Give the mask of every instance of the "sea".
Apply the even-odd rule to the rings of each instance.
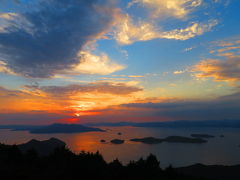
[[[7,144],[18,144],[25,143],[31,139],[44,140],[54,137],[64,141],[73,152],[78,153],[82,151],[93,152],[99,151],[107,162],[109,162],[117,158],[124,164],[126,164],[131,160],[137,160],[142,157],[145,158],[151,153],[157,156],[160,161],[160,166],[164,168],[170,165],[174,167],[180,167],[192,165],[198,163],[209,165],[233,165],[240,164],[240,129],[236,128],[151,128],[124,126],[119,127],[99,127],[107,131],[103,132],[91,132],[67,134],[32,134],[27,131],[13,131],[9,129],[0,129],[0,142]],[[133,142],[129,139],[136,138],[150,137],[163,138],[170,136],[182,136],[191,137],[191,135],[196,133],[213,135],[216,137],[205,139],[209,142],[200,144],[180,143],[175,143],[163,142],[159,144],[145,144],[138,142]],[[113,144],[109,141],[113,139],[121,139],[125,140],[124,144]],[[105,140],[107,143],[101,143],[100,140]],[[222,134],[225,137],[221,137]]]

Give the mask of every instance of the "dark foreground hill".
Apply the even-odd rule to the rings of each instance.
[[[209,177],[201,178],[202,174],[202,167],[198,170],[197,166],[174,169],[170,167],[165,169],[160,168],[160,163],[155,156],[151,154],[145,159],[140,159],[137,161],[131,161],[126,165],[122,165],[117,159],[109,163],[105,162],[102,156],[98,152],[92,153],[81,152],[78,154],[73,153],[64,146],[58,146],[55,150],[48,153],[48,155],[43,156],[39,156],[37,148],[49,147],[49,143],[53,142],[54,144],[61,145],[62,141],[53,138],[47,141],[39,141],[33,140],[25,144],[25,146],[31,144],[41,144],[41,146],[37,145],[32,148],[22,150],[23,145],[19,146],[15,145],[8,145],[0,144],[0,180],[15,180],[19,179],[30,180],[71,180],[93,180],[149,180],[205,180]],[[228,172],[232,173],[239,172],[240,167],[236,166],[238,171],[229,171],[229,169],[222,168],[221,173],[225,171],[227,176]],[[210,167],[209,172],[210,170],[214,180],[218,172]],[[231,174],[230,179],[238,179],[239,174]]]
[[[210,165],[196,164],[191,166],[179,168],[176,169],[177,172],[192,176],[196,176],[196,175],[203,178],[210,178],[220,180],[239,180],[240,178],[240,165],[231,166],[215,165]]]
[[[40,156],[48,155],[54,152],[55,149],[58,148],[65,147],[66,145],[66,143],[58,139],[54,138],[50,138],[49,140],[41,141],[40,141],[33,139],[27,143],[18,145],[18,149],[19,148],[21,152],[25,153],[29,151],[30,150],[34,149]]]
[[[215,165],[208,165],[208,166],[201,164],[196,164],[191,166],[179,168],[176,169],[177,172],[192,176],[198,176],[204,178],[204,177],[221,180],[236,180],[234,179],[239,180],[240,178],[240,165],[231,166]]]

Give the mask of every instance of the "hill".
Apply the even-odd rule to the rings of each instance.
[[[39,155],[43,156],[50,155],[48,154],[53,153],[56,148],[61,148],[66,146],[66,143],[58,139],[54,138],[50,138],[49,140],[41,141],[40,141],[33,139],[28,142],[23,144],[17,145],[21,152],[25,153],[31,150],[35,150]]]

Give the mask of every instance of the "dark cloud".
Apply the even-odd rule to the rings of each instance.
[[[134,86],[130,86],[125,84],[126,83],[119,83],[101,82],[96,82],[98,83],[82,84],[75,84],[64,86],[25,86],[25,88],[27,88],[33,91],[39,91],[39,90],[52,95],[54,96],[63,97],[72,95],[76,95],[78,93],[101,93],[106,94],[123,95],[127,95],[136,92],[142,91],[142,89],[138,87]]]
[[[13,90],[7,89],[3,87],[0,86],[0,97],[4,98],[5,97],[16,97],[25,95],[27,94],[23,92],[18,90]]]
[[[59,122],[59,120],[67,118],[71,118],[72,116],[62,114],[43,112],[37,112],[31,111],[31,112],[13,113],[0,113],[0,123],[3,124],[47,124],[55,122]]]
[[[7,20],[9,25],[4,31],[0,32],[0,60],[7,62],[7,67],[16,73],[27,77],[40,78],[45,78],[53,76],[56,73],[66,69],[71,68],[80,62],[79,58],[77,54],[83,47],[87,43],[94,40],[107,31],[113,22],[114,16],[117,10],[109,0],[39,0],[39,3],[33,5],[29,11],[19,14],[13,19],[11,18]]]
[[[240,92],[234,94],[220,97],[214,100],[202,101],[189,101],[181,102],[183,101],[164,103],[135,103],[122,105],[123,107],[132,109],[133,107],[136,114],[141,113],[147,113],[147,115],[162,117],[168,117],[173,119],[182,120],[203,120],[236,119],[240,119],[240,114],[239,110],[240,104]]]

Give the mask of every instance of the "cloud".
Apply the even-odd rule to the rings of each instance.
[[[239,119],[240,117],[239,111],[240,101],[240,92],[235,93],[230,95],[224,96],[211,100],[206,100],[202,101],[198,100],[191,100],[185,101],[181,100],[177,100],[174,102],[152,103],[151,102],[147,103],[135,103],[125,104],[121,106],[127,109],[128,112],[132,112],[132,117],[135,113],[135,115],[141,114],[141,116],[158,117],[160,120],[162,116],[163,117],[174,120],[212,120],[235,119]]]
[[[41,78],[46,78],[51,77],[64,70],[73,68],[73,66],[81,65],[82,59],[78,57],[78,53],[82,50],[84,46],[90,42],[100,38],[107,32],[114,23],[115,17],[119,10],[108,0],[104,1],[94,0],[91,1],[85,0],[80,1],[76,0],[42,0],[32,5],[32,10],[16,14],[1,14],[1,19],[4,19],[4,27],[0,32],[0,59],[6,63],[6,67],[15,73],[20,74],[26,77]],[[115,69],[120,69],[120,66],[116,67],[115,63]],[[113,72],[114,67],[112,70],[108,70],[109,72]],[[86,64],[86,59],[82,61]]]
[[[3,61],[0,60],[0,72],[8,74],[16,75],[16,73],[14,73],[11,69],[7,67],[7,64]]]
[[[126,84],[127,83],[122,83],[104,82],[94,82],[96,83],[82,84],[75,84],[64,86],[40,86],[42,87],[37,86],[33,86],[29,85],[25,86],[25,88],[30,89],[31,92],[39,91],[59,97],[60,96],[64,97],[67,96],[76,95],[76,93],[93,93],[98,94],[96,93],[103,94],[122,95],[128,95],[132,93],[138,92],[143,90],[144,89],[135,86],[131,86]]]
[[[179,70],[178,71],[174,71],[173,74],[177,75],[178,74],[182,74],[186,71]]]
[[[70,118],[73,116],[62,114],[57,113],[39,112],[30,111],[26,112],[10,113],[0,113],[0,123],[3,124],[7,125],[14,124],[12,125],[27,124],[33,124],[37,125],[42,124],[47,124],[57,122],[62,119]]]
[[[200,62],[194,66],[193,71],[197,72],[195,74],[195,76],[198,78],[208,78],[210,77],[217,81],[240,81],[240,58],[238,57],[234,58],[230,58],[226,60],[211,59],[205,60]]]
[[[149,8],[151,13],[150,14],[151,17],[156,18],[161,18],[164,16],[179,18],[180,19],[185,17],[195,8],[201,5],[202,4],[202,0],[133,0],[133,1],[129,3],[129,7],[135,4],[140,4],[141,6]]]
[[[240,49],[240,46],[237,46],[233,47],[227,47],[216,50],[219,52],[223,52],[231,50]]]
[[[214,53],[218,56],[227,56],[228,53],[231,53],[231,56],[238,56],[240,55],[239,53],[240,45],[240,41],[238,36],[234,36],[234,37],[224,40],[216,41],[212,42],[212,46],[210,52],[211,54],[215,54]]]
[[[207,32],[212,30],[212,28],[218,24],[218,20],[212,18],[205,21],[200,22],[195,20],[188,23],[188,26],[183,27],[173,28],[169,30],[164,30],[166,25],[163,20],[168,20],[167,24],[171,24],[169,17],[178,19],[178,20],[187,22],[189,14],[194,11],[203,4],[202,0],[145,0],[132,0],[128,5],[129,8],[135,5],[139,5],[139,6],[144,8],[143,11],[145,10],[149,15],[149,16],[142,15],[141,17],[134,17],[133,15],[123,14],[118,15],[118,24],[117,24],[114,32],[114,36],[118,43],[124,45],[128,45],[140,41],[148,41],[154,39],[166,39],[183,40],[187,40],[203,34]],[[176,20],[172,22],[176,25]],[[169,29],[169,26],[166,28]]]
[[[85,116],[81,117],[81,121],[86,123],[93,122],[125,122],[123,121],[131,122],[145,122],[158,121],[181,120],[225,120],[230,119],[235,120],[239,120],[240,116],[239,112],[240,100],[240,95],[239,91],[232,94],[224,96],[219,97],[215,99],[207,100],[191,100],[175,99],[171,99],[159,100],[159,98],[146,99],[141,102],[130,103],[126,103],[119,106],[115,106],[104,109],[99,112],[103,112],[99,115]]]
[[[12,97],[27,95],[23,92],[18,90],[10,90],[5,88],[1,86],[0,87],[0,97],[2,97],[0,98],[7,97],[14,96]]]
[[[115,31],[115,39],[116,39],[118,43],[125,45],[127,44],[131,44],[138,41],[146,41],[159,38],[163,39],[186,40],[203,34],[206,32],[210,31],[212,28],[218,24],[218,20],[210,20],[206,23],[193,23],[189,26],[185,28],[179,29],[175,29],[168,31],[163,31],[158,29],[160,28],[156,28],[152,23],[143,22],[141,21],[136,24],[133,21],[127,14],[126,16],[124,16],[122,21],[118,25]]]
[[[108,107],[108,106],[117,105],[128,102],[133,102],[137,98],[143,95],[142,94],[143,89],[132,82],[105,82],[98,82],[89,83],[81,84],[74,84],[62,86],[39,86],[38,84],[34,85],[25,85],[22,89],[16,90],[10,90],[0,86],[0,97],[1,101],[0,106],[0,112],[22,112],[34,110],[35,111],[39,111],[60,112],[64,110],[68,110],[74,112],[100,109]]]
[[[194,23],[188,27],[184,29],[177,29],[170,31],[161,33],[163,35],[159,34],[160,37],[168,39],[185,40],[204,34],[204,33],[209,31],[215,26],[219,23],[218,22],[217,20],[210,20],[209,22],[205,24],[206,23]]]
[[[91,52],[86,51],[82,51],[78,53],[78,56],[81,61],[81,63],[80,63],[69,70],[65,70],[61,73],[68,74],[73,74],[71,75],[78,74],[98,74],[105,75],[110,74],[114,72],[119,71],[126,68],[125,67],[125,66],[118,64],[112,61],[106,54],[102,53],[102,54],[98,56],[91,53]]]
[[[188,47],[190,48],[186,48],[182,51],[184,52],[188,52],[194,49],[195,48],[197,47]]]
[[[16,16],[19,16],[15,13],[0,13],[0,19],[10,20],[15,19]]]

